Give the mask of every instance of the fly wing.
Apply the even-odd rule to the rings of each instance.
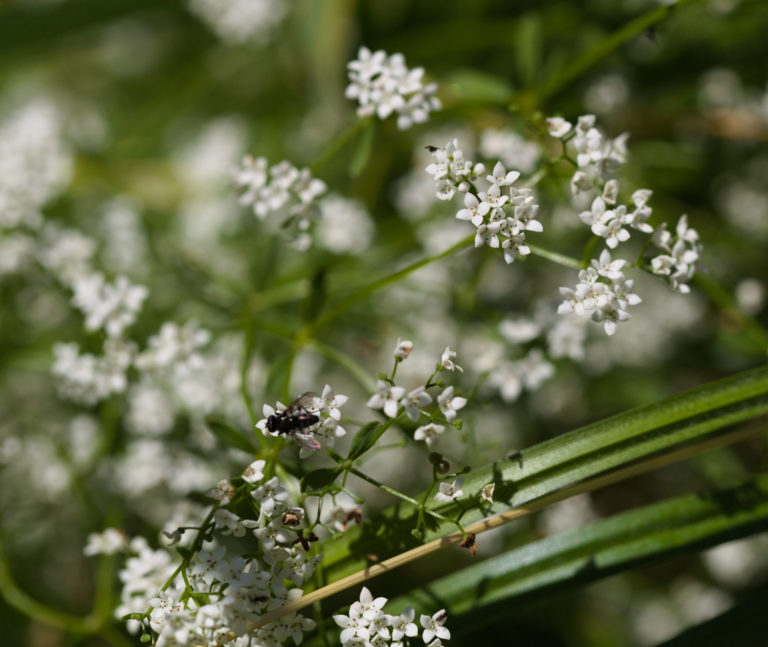
[[[308,391],[300,395],[290,404],[286,410],[287,413],[292,413],[300,410],[315,411],[319,409],[322,401],[321,397],[315,392]]]
[[[295,431],[290,434],[296,441],[304,447],[313,451],[320,450],[321,446],[314,436],[309,433],[304,433],[299,431]]]

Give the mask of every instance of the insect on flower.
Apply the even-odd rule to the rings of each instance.
[[[267,431],[289,435],[302,445],[314,451],[320,449],[320,445],[311,433],[310,428],[319,423],[320,418],[315,408],[321,399],[317,393],[311,392],[305,392],[299,396],[284,410],[269,416],[266,423]]]

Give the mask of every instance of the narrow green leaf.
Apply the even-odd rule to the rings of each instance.
[[[655,563],[678,554],[699,550],[768,529],[768,476],[763,476],[739,486],[701,495],[687,495],[626,512],[573,531],[528,544],[434,581],[427,586],[392,603],[394,610],[410,605],[425,609],[436,598],[446,605],[450,614],[475,613],[484,607],[501,612],[510,605],[564,588],[595,581],[606,576],[645,564]],[[455,626],[463,626],[461,620],[455,620]]]
[[[349,165],[349,174],[351,178],[358,178],[366,167],[372,152],[375,132],[375,128],[372,121],[368,121],[357,139],[355,146]]]
[[[249,453],[256,453],[256,448],[250,439],[239,429],[230,424],[229,422],[221,418],[209,416],[205,420],[207,426],[214,434],[225,446],[239,449]]]
[[[516,29],[517,35],[515,46],[516,55],[515,60],[519,77],[525,86],[531,85],[536,79],[541,66],[542,40],[541,20],[538,14],[527,14],[521,18]]]
[[[634,409],[562,435],[522,451],[506,460],[500,460],[465,474],[463,489],[467,502],[477,499],[483,486],[495,482],[494,504],[483,509],[473,506],[462,516],[462,523],[469,524],[491,515],[519,506],[586,479],[703,438],[724,427],[768,413],[768,365],[696,388],[652,404]],[[378,518],[363,526],[349,529],[342,538],[324,546],[324,562],[327,574],[334,579],[365,567],[367,553],[386,557],[412,547],[417,543],[410,535],[417,513],[416,506],[401,503],[384,510]],[[431,499],[427,507],[450,518],[459,512],[453,503],[438,503]],[[455,529],[449,524],[436,524],[425,533],[424,541],[430,541]]]
[[[374,445],[378,437],[377,431],[380,425],[376,422],[369,422],[359,430],[353,439],[347,459],[354,460],[360,457]]]
[[[318,491],[331,484],[343,470],[338,467],[332,468],[322,468],[314,470],[305,475],[301,480],[301,486],[302,492],[313,491]]]
[[[456,71],[449,79],[449,83],[458,96],[459,100],[465,102],[490,103],[502,105],[508,104],[513,95],[513,88],[508,80],[483,71],[466,68]]]

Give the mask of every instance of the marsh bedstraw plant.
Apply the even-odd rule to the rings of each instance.
[[[594,115],[581,115],[573,124],[560,116],[527,125],[538,139],[527,142],[526,163],[515,169],[509,159],[470,159],[458,138],[438,133],[427,147],[431,160],[421,171],[433,184],[422,198],[437,197],[440,228],[466,227],[467,237],[419,265],[433,264],[466,247],[500,249],[505,271],[520,275],[551,262],[573,271],[573,281],[549,297],[549,314],[505,319],[498,331],[510,346],[531,345],[517,359],[475,352],[460,339],[428,359],[432,367],[418,379],[397,375],[421,341],[397,340],[391,371],[367,379],[368,398],[340,395],[317,377],[315,402],[293,410],[290,378],[296,352],[289,357],[284,402],[262,403],[262,420],[248,390],[249,376],[261,371],[251,363],[253,340],[221,333],[193,318],[165,322],[144,341],[130,332],[154,298],[151,289],[118,273],[110,277],[96,267],[98,243],[81,232],[43,224],[36,209],[46,197],[21,198],[4,224],[17,229],[25,247],[38,250],[39,271],[49,273],[67,293],[89,335],[87,350],[76,341],[56,343],[52,371],[61,396],[86,407],[111,399],[122,404],[120,416],[131,434],[115,473],[141,495],[165,483],[180,498],[198,490],[207,492],[207,503],[178,503],[168,508],[161,544],[140,536],[130,538],[111,528],[91,536],[84,552],[89,555],[123,552],[121,600],[114,613],[134,631],[157,646],[300,644],[309,631],[330,631],[319,610],[313,619],[292,611],[264,624],[260,620],[324,583],[321,547],[366,518],[366,504],[350,475],[417,507],[411,535],[419,541],[436,518],[465,534],[462,546],[475,555],[483,542],[463,529],[461,519],[468,509],[492,503],[496,482],[485,483],[480,493],[463,492],[466,469],[437,448],[466,441],[459,416],[476,405],[473,395],[495,389],[510,403],[524,390],[534,391],[555,373],[554,359],[583,360],[587,333],[581,321],[592,320],[610,337],[632,316],[643,317],[633,275],[657,276],[677,292],[687,293],[703,249],[697,233],[682,214],[673,228],[653,224],[650,188],[628,187],[620,175],[628,154],[626,134],[610,139],[598,127]],[[322,224],[342,206],[321,207],[328,187],[313,171],[283,161],[273,165],[263,156],[245,156],[238,169],[220,169],[234,178],[232,190],[251,214],[250,224],[281,232],[270,245],[291,245],[294,256],[310,249]],[[427,122],[440,107],[437,83],[423,83],[424,69],[406,67],[404,55],[362,49],[348,67],[347,98],[355,100],[360,118],[395,116],[400,130]],[[385,600],[364,587],[347,612],[331,614],[344,646],[424,645],[438,647],[450,638],[446,610],[408,608],[398,616],[384,613]],[[365,463],[389,430],[397,430],[404,443],[419,448],[430,482],[420,501],[366,473]],[[216,481],[217,465],[181,451],[174,453],[164,441],[183,416],[195,434],[216,423],[238,436],[238,460],[251,453],[240,475]],[[537,196],[537,186],[544,176],[563,185],[574,224],[584,227],[584,259],[568,257],[537,245],[545,232],[557,226]],[[189,5],[227,39],[244,40],[248,30],[211,9],[212,3],[195,0]],[[407,276],[411,269],[359,289],[348,301],[348,306]],[[292,339],[297,351],[312,334],[311,326]],[[48,172],[53,187],[67,169]],[[341,251],[354,254],[357,237]],[[210,422],[213,413],[235,423]],[[273,417],[283,420],[283,428],[270,428]],[[210,441],[198,440],[202,453],[210,449]],[[374,238],[368,225],[364,246]],[[639,251],[629,242],[643,239]],[[359,213],[350,222],[366,222]],[[252,433],[241,432],[244,420]]]

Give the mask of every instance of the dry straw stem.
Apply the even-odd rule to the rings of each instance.
[[[762,424],[743,428],[627,466],[546,495],[527,505],[512,509],[466,527],[465,533],[479,534],[540,510],[552,504],[580,494],[593,491],[616,483],[675,463],[715,448],[735,443],[764,431]],[[248,624],[248,630],[256,629],[283,616],[306,607],[316,602],[445,547],[460,543],[465,537],[464,533],[458,531],[416,547],[329,584],[264,615],[257,621]]]

